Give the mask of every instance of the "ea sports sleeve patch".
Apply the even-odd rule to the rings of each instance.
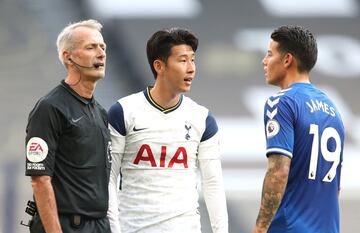
[[[28,142],[26,148],[26,153],[27,163],[26,170],[45,170],[45,167],[43,163],[42,163],[46,158],[48,154],[48,146],[46,142],[42,139],[38,137],[32,137]]]

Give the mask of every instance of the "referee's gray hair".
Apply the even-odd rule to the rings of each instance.
[[[58,36],[56,42],[58,54],[59,59],[64,66],[65,64],[62,56],[64,51],[70,51],[74,49],[74,45],[72,41],[73,32],[75,28],[82,27],[86,27],[94,29],[100,32],[103,26],[97,21],[93,19],[88,19],[90,20],[85,20],[73,23],[71,23],[62,30]]]

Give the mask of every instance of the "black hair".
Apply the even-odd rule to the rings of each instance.
[[[160,30],[153,34],[147,42],[147,46],[146,49],[148,61],[152,72],[155,78],[158,76],[154,68],[153,63],[156,59],[159,59],[166,63],[168,58],[171,54],[171,50],[173,46],[185,44],[191,46],[194,52],[197,50],[198,44],[198,38],[193,34],[186,29],[176,28],[172,28],[168,29]]]
[[[314,66],[317,60],[317,53],[318,55],[317,45],[316,41],[312,33],[308,30],[300,26],[285,25],[287,26],[281,26],[274,30],[270,37],[279,44],[279,53],[290,53],[297,59],[298,65],[298,71],[302,73],[303,72],[309,72]]]

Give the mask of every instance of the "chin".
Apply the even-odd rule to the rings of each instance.
[[[189,92],[191,89],[191,87],[187,87],[183,89],[183,92]]]
[[[100,71],[102,72],[99,72],[95,75],[97,76],[101,79],[105,77],[105,71]]]
[[[99,76],[95,76],[89,77],[89,80],[91,80],[95,82],[104,78],[106,76],[104,75],[97,75]]]
[[[270,85],[272,85],[274,84],[270,81],[272,80],[266,80],[266,83]]]
[[[269,78],[270,77],[266,77],[266,80],[267,84],[274,85],[275,85],[275,81],[274,80]]]

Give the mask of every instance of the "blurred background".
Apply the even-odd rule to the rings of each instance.
[[[213,0],[63,0],[0,0],[0,131],[0,233],[17,233],[28,232],[27,228],[19,224],[22,219],[26,224],[31,217],[24,212],[28,198],[32,198],[30,179],[24,176],[24,147],[25,129],[29,112],[37,100],[60,82],[66,74],[57,57],[55,41],[58,34],[68,23],[89,18],[97,19],[104,25],[103,34],[108,46],[106,79],[99,82],[95,95],[99,102],[107,109],[118,99],[133,92],[138,92],[153,83],[153,77],[147,63],[145,49],[146,41],[155,30],[176,26],[188,28],[198,36],[200,41],[197,57],[197,75],[191,91],[187,95],[210,109],[217,118],[220,130],[223,155],[223,171],[229,211],[230,232],[250,232],[258,212],[262,183],[266,168],[265,145],[262,118],[262,110],[266,98],[278,90],[265,84],[261,61],[266,52],[271,31],[278,26],[286,24],[298,24],[309,28],[317,37],[319,49],[319,60],[311,74],[312,82],[332,96],[341,112],[347,129],[342,178],[341,213],[341,233],[358,233],[360,214],[360,106],[360,2],[356,0],[294,0],[256,0],[252,1],[238,0],[217,1]],[[203,201],[201,199],[202,227],[204,233],[211,232]]]

